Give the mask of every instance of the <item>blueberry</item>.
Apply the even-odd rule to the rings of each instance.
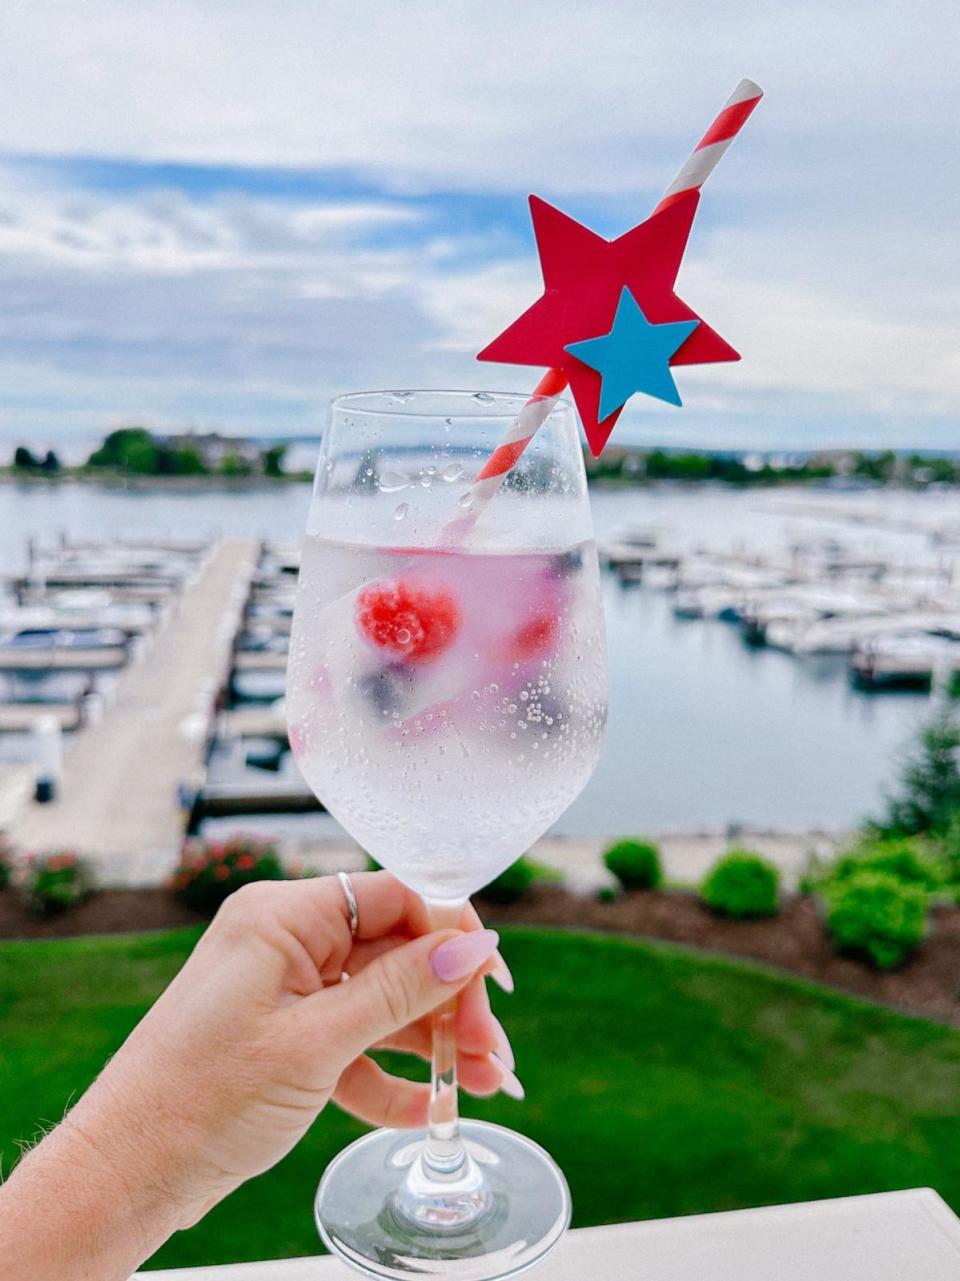
[[[575,548],[563,553],[553,556],[551,560],[552,569],[557,577],[567,577],[576,573],[582,565],[582,552],[580,548]]]
[[[359,680],[358,687],[364,698],[379,712],[384,715],[390,715],[400,711],[403,702],[404,680],[400,670],[393,666],[386,666],[377,671],[368,673]]]

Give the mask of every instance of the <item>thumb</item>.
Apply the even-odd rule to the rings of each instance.
[[[485,929],[465,932],[447,931],[430,934],[383,953],[348,981],[327,989],[312,1000],[322,1000],[325,1016],[347,1061],[434,1009],[462,989],[496,950],[500,939],[495,931]]]

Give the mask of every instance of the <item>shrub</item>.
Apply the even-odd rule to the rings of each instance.
[[[960,808],[960,704],[953,701],[942,704],[927,723],[922,725],[903,762],[897,791],[887,798],[887,814],[873,828],[896,835],[910,835],[926,833],[941,835],[947,832]]]
[[[284,475],[283,465],[287,448],[287,444],[276,444],[265,449],[262,456],[264,476],[278,478]]]
[[[18,469],[29,469],[38,466],[38,461],[30,449],[22,445],[18,445],[15,450],[13,462],[13,466]]]
[[[927,894],[922,886],[909,883],[883,872],[864,869],[831,886],[827,899],[827,924],[838,949],[864,956],[878,968],[887,969],[897,966],[915,949],[924,936],[926,924]]]
[[[527,893],[538,878],[538,865],[524,854],[481,890],[482,896],[490,902],[505,904],[517,901]]]
[[[622,888],[618,885],[605,885],[598,888],[596,895],[597,901],[603,903],[610,903],[618,901],[622,896]]]
[[[714,912],[737,919],[767,917],[775,915],[778,909],[779,870],[757,854],[746,850],[732,850],[716,862],[705,879],[701,889],[702,900]]]
[[[18,870],[16,881],[18,890],[28,910],[38,916],[51,915],[81,903],[90,895],[92,886],[87,864],[70,851],[55,851],[47,854],[27,856]]]
[[[826,872],[825,885],[838,884],[865,871],[880,872],[904,883],[917,885],[928,891],[936,890],[942,879],[941,871],[932,855],[916,838],[904,837],[887,839],[866,840],[843,855]]]
[[[14,863],[12,847],[4,836],[0,833],[0,890],[5,889],[10,882],[12,876]]]
[[[944,863],[944,871],[945,879],[951,882],[960,882],[960,810],[958,810],[951,819],[940,843],[940,848]]]
[[[629,839],[612,844],[604,853],[603,860],[606,867],[617,879],[625,890],[640,890],[656,888],[662,882],[662,868],[659,848],[653,843]]]
[[[270,841],[244,836],[237,836],[223,842],[190,841],[185,845],[179,865],[174,874],[173,887],[177,898],[189,907],[211,917],[229,894],[246,884],[257,881],[285,879],[286,874],[275,848]]]

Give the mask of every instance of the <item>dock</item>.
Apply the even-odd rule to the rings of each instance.
[[[242,783],[206,783],[193,814],[194,821],[200,819],[244,816],[253,814],[310,813],[322,811],[323,807],[308,786],[302,782],[283,780],[273,781],[258,781],[254,788]]]
[[[53,718],[62,730],[73,730],[79,728],[83,722],[82,704],[78,701],[67,703],[44,703],[34,702],[12,703],[0,705],[0,733],[21,733],[31,730],[38,720],[45,718]]]
[[[7,832],[15,822],[17,817],[28,803],[32,795],[35,783],[34,769],[26,764],[14,763],[12,764],[0,764],[0,831]]]
[[[84,649],[65,647],[10,649],[0,648],[0,670],[5,672],[70,671],[92,672],[120,669],[128,662],[128,649],[124,646],[110,646],[100,648]]]
[[[98,722],[84,728],[69,751],[54,802],[28,805],[10,833],[19,848],[41,850],[69,849],[95,858],[104,883],[124,883],[142,872],[142,863],[171,868],[178,856],[187,815],[181,805],[182,789],[196,787],[203,778],[206,748],[216,720],[216,699],[229,677],[233,659],[232,648],[260,550],[254,539],[221,541],[183,588],[176,607],[160,624],[147,651],[118,673],[112,698]]]
[[[12,580],[16,591],[26,595],[39,579],[46,589],[97,588],[115,588],[153,593],[156,588],[174,589],[179,586],[181,580],[179,575],[155,571],[142,574],[120,565],[113,569],[78,569],[68,566],[63,567],[37,568],[31,574],[17,576]]]
[[[283,651],[266,650],[262,651],[250,651],[240,650],[234,655],[234,670],[241,672],[252,671],[282,671],[286,670],[289,655]]]
[[[286,742],[288,734],[286,721],[283,711],[272,705],[265,706],[244,706],[220,713],[218,720],[218,732],[222,738],[276,738]]]

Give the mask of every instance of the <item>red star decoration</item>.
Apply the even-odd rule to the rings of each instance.
[[[608,241],[533,194],[529,200],[545,288],[543,295],[478,355],[478,360],[559,368],[567,376],[593,456],[599,456],[624,406],[598,422],[601,375],[565,351],[566,345],[609,332],[623,287],[627,286],[651,324],[682,320],[698,320],[697,327],[671,358],[670,365],[700,364],[739,360],[739,354],[674,293],[675,283],[699,200],[699,191],[692,191],[615,240]]]

